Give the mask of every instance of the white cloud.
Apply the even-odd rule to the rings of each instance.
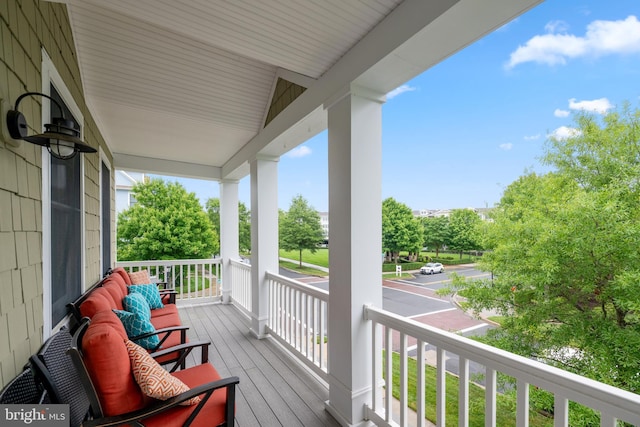
[[[545,28],[553,33],[535,36],[512,52],[506,67],[510,69],[521,63],[532,62],[550,65],[563,65],[570,59],[587,56],[594,57],[616,54],[627,54],[640,53],[640,22],[635,16],[631,15],[624,20],[612,21],[597,20],[588,24],[586,32],[583,37],[565,33],[555,33],[566,28],[557,23],[549,23]]]
[[[578,136],[582,133],[578,129],[565,126],[561,126],[553,131],[549,136],[550,137],[560,140],[564,140],[573,137]]]
[[[593,100],[589,100],[577,101],[574,97],[569,100],[569,108],[573,110],[579,110],[598,113],[599,114],[605,114],[606,112],[614,107],[607,98],[602,98]]]
[[[513,148],[513,144],[511,143],[503,143],[505,144],[500,144],[499,148],[503,150],[508,151],[512,149]]]
[[[568,31],[569,27],[568,23],[564,21],[560,20],[555,20],[557,21],[552,21],[546,24],[545,26],[545,30],[549,33],[558,33],[562,32],[563,33]]]
[[[570,111],[558,109],[557,108],[554,112],[554,116],[557,117],[564,118],[569,116],[570,112]]]
[[[402,85],[397,88],[389,92],[386,96],[388,100],[393,98],[403,93],[418,90],[416,89],[418,88],[407,85]]]
[[[288,152],[287,155],[288,156],[292,158],[297,158],[304,157],[311,154],[312,150],[308,147],[303,145],[295,148]]]
[[[534,134],[536,135],[524,136],[525,141],[526,140],[536,140],[540,138],[542,136],[539,134]]]

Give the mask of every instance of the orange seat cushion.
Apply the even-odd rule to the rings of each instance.
[[[156,309],[152,309],[151,312],[151,316],[152,318],[157,317],[168,316],[166,315],[173,316],[179,316],[178,310],[176,305],[174,304],[165,304],[164,307]]]
[[[194,427],[219,425],[225,421],[225,416],[224,412],[226,400],[226,389],[221,389],[214,392],[191,425]],[[210,363],[206,363],[179,371],[172,374],[191,388],[213,381],[220,379],[220,375]],[[196,406],[182,406],[174,408],[161,414],[144,420],[145,427],[167,427],[182,426]]]
[[[166,340],[162,344],[161,349],[168,349],[174,346],[182,344],[181,339],[181,331],[175,331],[170,333]],[[155,358],[160,363],[176,360],[180,355],[177,351]],[[159,337],[162,339],[167,334],[163,334]],[[188,337],[184,342],[189,342]]]

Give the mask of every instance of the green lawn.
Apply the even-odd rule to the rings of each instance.
[[[458,401],[459,381],[458,377],[447,373],[445,390],[446,398],[446,426],[458,426]],[[469,388],[469,426],[484,426],[484,410],[485,404],[484,389],[472,383]],[[436,420],[436,368],[431,366],[425,366],[425,406],[426,418],[435,424]],[[515,413],[515,404],[514,399],[498,394],[496,415],[497,419],[496,425],[503,427],[516,426]],[[417,361],[409,356],[408,361],[408,384],[409,408],[416,410],[416,369]],[[393,367],[393,395],[397,400],[400,396],[400,357],[398,353],[393,353],[392,361]],[[530,427],[553,427],[553,419],[531,410],[529,420]]]
[[[320,248],[314,253],[308,250],[304,250],[302,253],[302,261],[308,263],[324,267],[329,267],[328,256],[328,249],[324,248]],[[297,261],[299,258],[299,251],[285,251],[281,249],[279,251],[279,256],[282,257]]]
[[[302,261],[304,262],[329,268],[328,257],[329,250],[326,248],[320,248],[314,253],[308,250],[304,250],[302,253]],[[446,264],[447,259],[454,263],[465,262],[475,262],[476,258],[468,255],[463,255],[461,262],[458,254],[446,254],[440,253],[439,261],[446,261],[442,263]],[[299,251],[285,251],[281,249],[278,256],[298,261],[299,257]],[[425,256],[435,257],[435,252],[421,252],[420,255]],[[406,256],[407,254],[401,252],[401,256]]]

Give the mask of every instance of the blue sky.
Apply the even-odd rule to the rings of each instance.
[[[634,108],[640,108],[640,0],[549,0],[410,81],[390,95],[383,109],[383,175],[382,198],[391,197],[415,210],[475,207],[491,207],[501,199],[504,188],[527,171],[546,171],[539,161],[548,134],[568,135],[573,124],[572,114],[582,109],[601,114],[629,101]],[[293,197],[300,193],[318,211],[328,211],[327,182],[327,133],[323,132],[281,158],[279,165],[279,207],[287,210]],[[218,183],[172,178],[196,193],[203,203],[208,197],[219,197]],[[249,178],[240,182],[240,200],[250,207]]]

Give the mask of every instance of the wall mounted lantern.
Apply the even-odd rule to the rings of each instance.
[[[45,94],[36,92],[27,92],[17,98],[14,110],[8,111],[6,120],[8,132],[12,138],[18,140],[22,139],[31,143],[47,147],[47,149],[52,156],[64,160],[73,158],[78,152],[93,153],[97,152],[97,150],[89,146],[79,138],[80,131],[76,129],[75,122],[64,118],[64,111],[60,105],[56,100]],[[54,117],[51,123],[45,124],[45,133],[28,136],[28,128],[25,117],[18,109],[19,104],[23,98],[36,95],[47,98],[57,105],[62,117]]]

